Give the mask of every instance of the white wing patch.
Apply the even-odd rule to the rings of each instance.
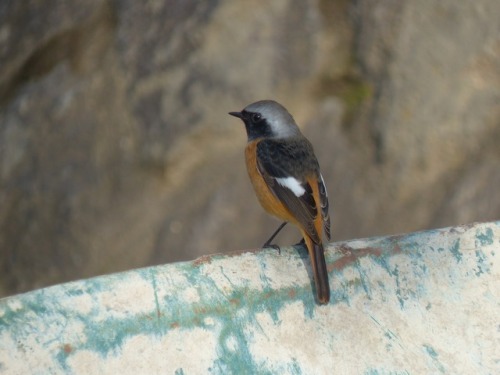
[[[276,178],[276,180],[280,185],[289,189],[298,197],[302,196],[305,193],[305,189],[304,189],[299,181],[293,177],[288,177],[284,178]]]

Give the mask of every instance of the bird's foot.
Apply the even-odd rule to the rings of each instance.
[[[300,247],[298,246],[303,247],[305,246],[305,240],[303,237],[299,242],[294,245],[295,248],[295,246]]]
[[[263,249],[267,248],[271,248],[277,250],[279,254],[281,254],[281,250],[279,246],[275,244],[271,244],[268,242],[266,242],[262,247]]]

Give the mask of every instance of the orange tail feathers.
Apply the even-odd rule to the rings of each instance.
[[[330,299],[330,292],[328,274],[324,253],[324,249],[322,244],[318,244],[313,241],[309,236],[305,235],[304,237],[310,258],[313,272],[317,295],[318,300],[320,304],[327,304]]]

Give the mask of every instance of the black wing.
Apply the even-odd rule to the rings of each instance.
[[[326,190],[320,179],[319,166],[311,145],[305,138],[295,140],[287,139],[286,141],[269,139],[260,141],[257,146],[257,163],[259,171],[276,197],[283,203],[299,222],[314,242],[320,243],[321,239],[314,226],[314,221],[318,214],[318,207],[313,195],[313,189],[308,181],[318,181],[320,196],[324,196],[326,203],[321,199],[322,217],[324,209],[328,210],[328,203],[326,195]],[[293,177],[304,191],[301,195],[279,182],[289,177]],[[325,193],[322,195],[322,188]]]

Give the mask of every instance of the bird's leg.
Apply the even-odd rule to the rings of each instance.
[[[273,248],[279,251],[280,253],[280,248],[278,245],[272,244],[271,243],[272,241],[276,236],[282,229],[287,223],[285,220],[278,228],[264,244],[262,247],[262,248],[266,248],[268,247]]]

